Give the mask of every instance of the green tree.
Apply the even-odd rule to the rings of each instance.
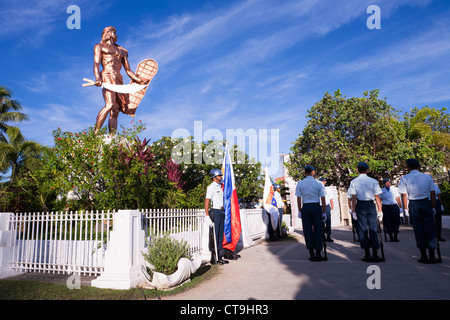
[[[11,100],[11,92],[3,86],[0,86],[0,141],[6,142],[6,138],[5,136],[6,132],[9,127],[8,123],[13,122],[17,123],[29,119],[27,115],[18,111],[22,109],[20,103],[16,100]]]
[[[129,129],[124,129],[123,133],[107,134],[103,128],[98,134],[93,128],[74,133],[70,132],[63,132],[60,128],[54,131],[54,148],[48,149],[44,156],[44,163],[41,175],[50,174],[54,176],[51,187],[59,193],[63,203],[68,203],[72,209],[128,209],[147,208],[152,206],[151,191],[155,189],[153,183],[155,176],[153,168],[154,157],[148,144],[148,140],[141,141],[137,135],[146,128],[141,124],[137,124]]]
[[[423,108],[415,108],[404,115],[404,124],[408,141],[410,145],[417,149],[422,149],[423,156],[418,152],[414,152],[423,162],[428,164],[428,168],[430,171],[440,164],[444,164],[446,168],[450,168],[450,115],[446,113],[447,108],[435,109],[427,106]],[[434,161],[423,161],[431,156]],[[428,149],[426,153],[424,149]]]
[[[205,141],[200,143],[194,140],[192,136],[191,137],[170,139],[170,137],[163,137],[159,140],[152,143],[152,149],[157,158],[155,165],[157,167],[163,167],[166,162],[170,159],[179,164],[180,178],[184,183],[182,189],[185,195],[183,202],[184,206],[188,208],[202,208],[206,194],[206,190],[211,181],[209,174],[212,169],[217,168],[221,169],[224,156],[224,141]],[[236,187],[239,199],[246,201],[250,201],[254,198],[262,196],[262,187],[260,174],[261,170],[261,164],[252,159],[235,145],[231,149],[230,156],[233,157],[235,163],[233,165]],[[165,180],[169,180],[167,174],[159,176]],[[161,181],[162,186],[165,183]]]
[[[395,174],[394,169],[400,170],[398,164],[407,152],[402,142],[405,140],[400,123],[396,116],[396,110],[384,100],[378,98],[379,90],[364,92],[364,98],[345,98],[338,89],[333,96],[328,93],[307,112],[308,121],[303,131],[293,143],[290,161],[287,166],[291,176],[295,179],[301,179],[303,175],[303,167],[308,164],[315,166],[318,174],[326,177],[331,184],[341,187],[347,187],[353,177],[357,175],[356,166],[359,161],[366,161],[371,166],[371,173],[376,179],[380,179],[387,174]]]

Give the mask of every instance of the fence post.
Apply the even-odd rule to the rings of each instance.
[[[145,234],[141,224],[141,213],[137,210],[120,210],[115,214],[113,230],[110,234],[109,248],[106,250],[104,264],[104,272],[98,277],[90,282],[92,286],[100,288],[121,289],[129,289],[138,286],[144,281],[140,269],[145,263],[142,253],[145,249]]]
[[[1,212],[0,215],[0,278],[6,278],[23,273],[18,271],[13,270],[11,264],[13,261],[14,243],[16,240],[16,231],[12,225],[12,220],[14,217],[14,213],[5,213]]]
[[[243,248],[249,247],[254,245],[255,244],[253,240],[251,238],[249,233],[248,224],[248,219],[247,210],[245,209],[241,209],[240,211],[241,231],[241,235],[240,240],[242,243]]]

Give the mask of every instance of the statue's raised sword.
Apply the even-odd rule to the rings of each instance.
[[[148,86],[148,84],[144,85],[139,84],[137,83],[133,83],[126,85],[121,85],[106,83],[102,83],[101,88],[120,93],[134,93],[143,89]],[[95,81],[85,78],[82,79],[86,82],[81,85],[84,87],[89,86],[93,86],[95,85]]]

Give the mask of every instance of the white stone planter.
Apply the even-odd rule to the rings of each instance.
[[[202,259],[201,255],[197,255],[191,260],[184,258],[180,259],[177,265],[177,271],[170,275],[166,275],[162,273],[156,272],[153,273],[153,280],[146,271],[146,268],[143,266],[141,270],[146,280],[146,284],[142,285],[145,288],[161,290],[170,290],[186,282],[190,281],[190,276],[196,272],[202,263]]]

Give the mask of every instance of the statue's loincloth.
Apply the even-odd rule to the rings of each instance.
[[[106,83],[114,84],[123,85],[123,78],[121,74],[108,70],[103,70],[101,73],[103,82]],[[114,94],[115,96],[116,101],[119,105],[120,107],[120,111],[126,114],[129,114],[127,113],[129,102],[129,94],[125,93],[120,93],[108,90],[110,92]],[[103,88],[103,96],[105,100],[106,103],[109,99],[105,94],[107,90]]]

